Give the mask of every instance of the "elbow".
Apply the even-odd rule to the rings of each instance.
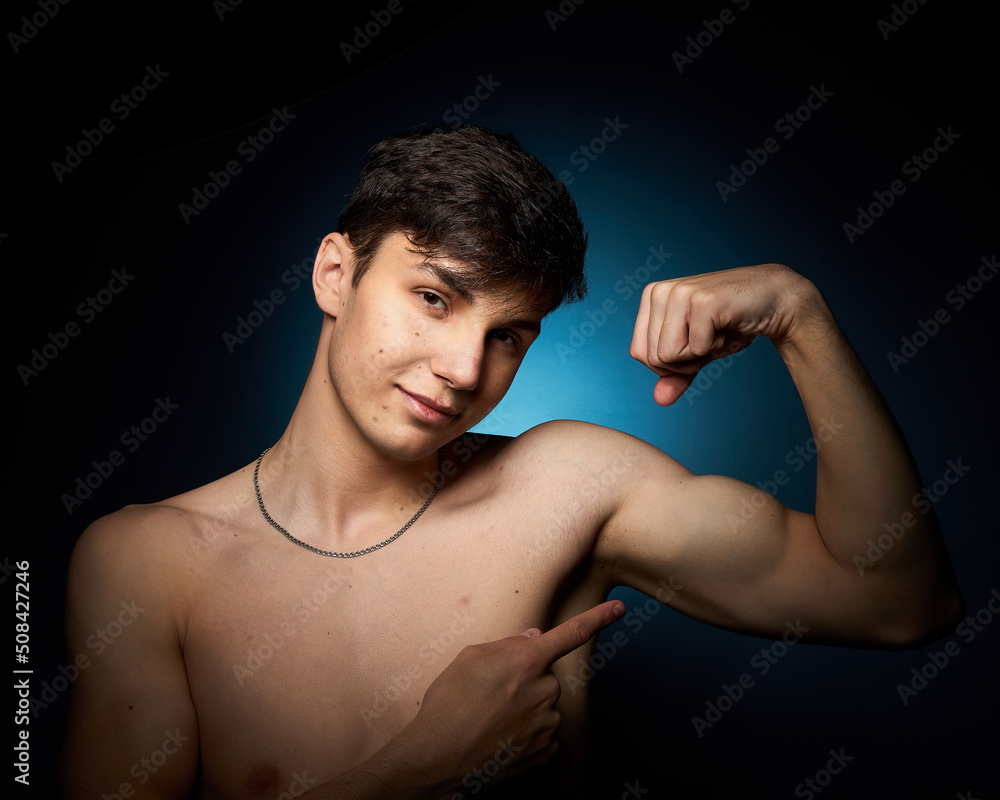
[[[902,650],[918,648],[939,640],[952,634],[965,617],[965,602],[960,590],[955,586],[949,590],[937,593],[926,598],[925,602],[898,615],[882,629],[880,634],[881,646],[885,649]]]

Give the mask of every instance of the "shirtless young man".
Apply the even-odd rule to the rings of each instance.
[[[813,284],[784,266],[769,264],[656,282],[643,293],[629,353],[659,376],[653,395],[662,406],[675,402],[704,364],[764,336],[777,348],[795,381],[820,448],[815,516],[790,510],[753,487],[725,477],[693,475],[667,455],[626,434],[577,421],[547,422],[515,438],[466,435],[504,396],[547,311],[580,292],[585,239],[575,206],[544,168],[509,139],[469,127],[392,138],[377,147],[337,231],[322,240],[312,282],[323,320],[315,362],[286,432],[261,460],[204,487],[149,506],[130,506],[91,525],[75,549],[69,580],[69,652],[84,652],[86,638],[131,607],[136,618],[75,682],[64,750],[63,785],[70,798],[452,797],[484,787],[469,774],[490,763],[491,784],[548,760],[556,751],[556,727],[564,754],[578,750],[587,694],[558,688],[592,654],[592,636],[624,612],[621,602],[603,602],[616,585],[629,585],[691,616],[729,629],[778,638],[793,619],[809,627],[804,641],[879,647],[909,646],[942,634],[961,617],[962,601],[933,515],[922,516],[880,561],[860,573],[853,558],[908,509],[921,481],[898,430]],[[413,527],[377,550],[352,558],[329,558],[293,543],[262,512],[292,536],[318,550],[354,553],[382,542],[414,519],[438,474],[441,487]]]

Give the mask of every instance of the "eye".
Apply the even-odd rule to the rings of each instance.
[[[518,344],[518,340],[511,334],[508,331],[501,329],[492,330],[490,335],[497,340],[503,345],[509,347],[516,347]]]
[[[426,303],[438,309],[444,310],[446,307],[445,301],[436,293],[429,291],[421,291],[419,294]]]

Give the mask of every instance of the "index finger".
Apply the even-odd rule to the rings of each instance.
[[[550,664],[584,644],[602,629],[623,616],[625,608],[621,601],[613,600],[598,605],[566,621],[533,639],[535,646],[541,648],[545,660]]]

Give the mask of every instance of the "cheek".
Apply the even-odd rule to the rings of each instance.
[[[426,320],[416,315],[406,315],[404,310],[396,312],[382,308],[370,308],[359,304],[352,309],[352,313],[342,318],[344,324],[334,332],[330,352],[330,369],[343,379],[339,382],[345,389],[356,392],[361,386],[343,386],[348,376],[367,385],[375,383],[415,362],[421,367],[428,348],[433,348],[432,337],[433,332]]]
[[[331,339],[328,359],[331,378],[341,393],[357,394],[378,377],[385,365],[381,357],[386,349],[379,342],[378,334],[384,324],[381,315],[373,319],[363,308],[353,307],[350,313],[341,316]]]
[[[521,359],[512,359],[499,354],[487,354],[484,359],[483,366],[483,378],[482,387],[484,394],[502,397],[510,387],[521,363]]]

